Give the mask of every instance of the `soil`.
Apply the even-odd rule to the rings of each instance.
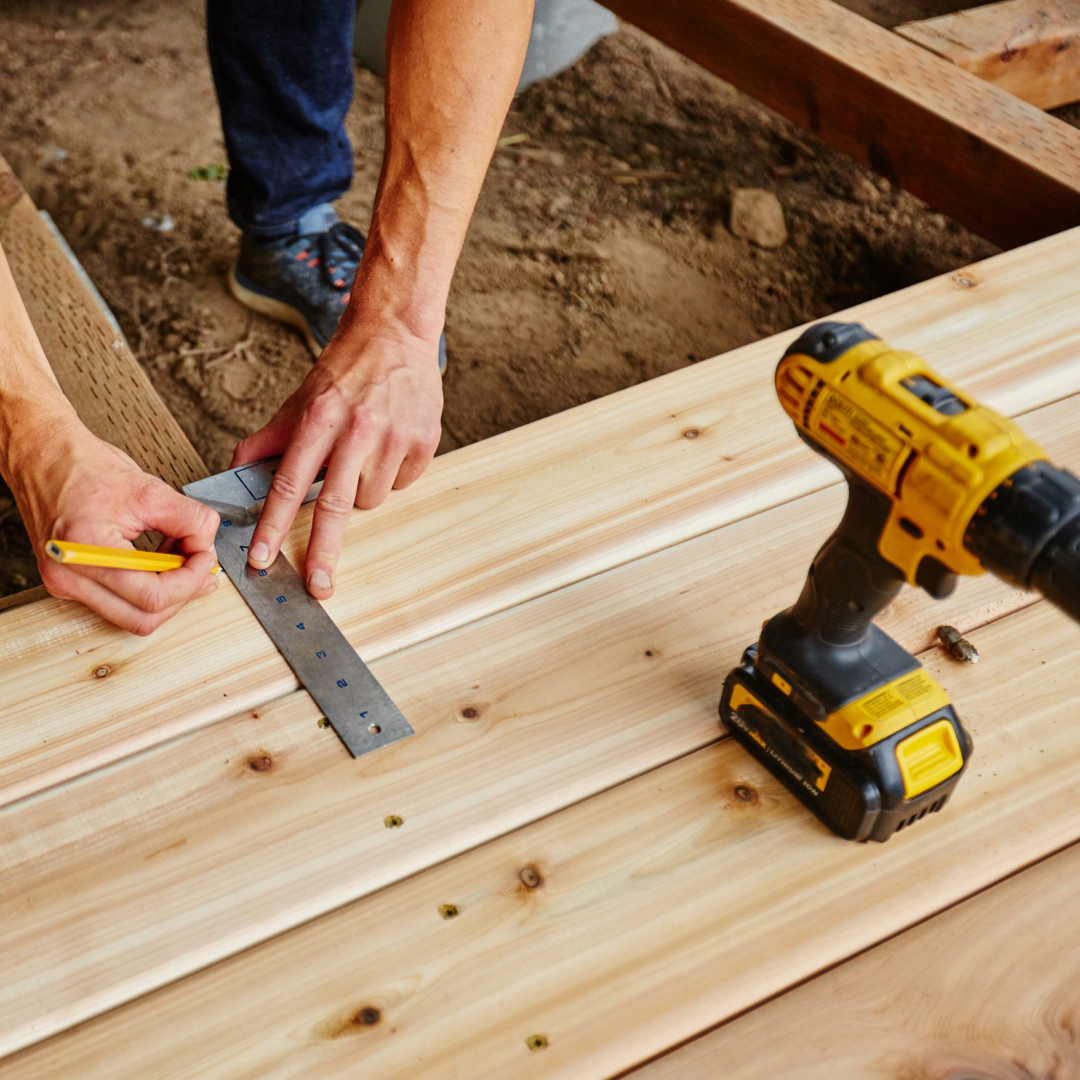
[[[449,361],[442,451],[473,442],[990,255],[994,247],[629,26],[598,44],[571,69],[520,94],[506,121],[503,137],[528,136],[495,152],[450,294],[446,330]],[[296,332],[249,313],[228,296],[222,279],[237,249],[238,233],[225,216],[220,168],[225,157],[205,48],[201,0],[85,0],[79,8],[58,0],[0,0],[0,146],[38,206],[49,211],[117,317],[140,361],[212,472],[227,467],[235,441],[264,424],[312,361]],[[382,148],[382,83],[360,69],[348,125],[356,157],[356,181],[338,208],[363,229],[369,219]],[[789,239],[769,251],[733,235],[727,227],[732,192],[739,188],[765,188],[780,198]],[[33,585],[38,578],[11,500],[0,490],[0,594]],[[941,0],[867,0],[863,13],[891,24],[940,11]]]

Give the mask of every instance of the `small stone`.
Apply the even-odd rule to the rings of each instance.
[[[875,182],[878,189],[882,194],[888,194],[891,190],[892,186],[889,180],[884,177],[877,177]]]
[[[733,234],[763,248],[777,248],[784,244],[788,236],[782,206],[774,193],[764,189],[741,188],[735,190],[732,197],[729,229]]]
[[[861,176],[853,183],[851,194],[852,199],[856,202],[864,204],[870,204],[876,202],[879,198],[881,193],[875,183],[869,177]]]
[[[569,195],[564,193],[557,196],[548,204],[547,209],[548,215],[553,218],[558,216],[573,205],[573,198]]]
[[[933,214],[928,219],[928,224],[933,228],[941,230],[945,229],[947,225],[947,219],[942,214]]]

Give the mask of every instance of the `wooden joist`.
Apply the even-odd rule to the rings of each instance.
[[[0,885],[0,952],[6,963],[0,990],[0,1055],[66,1028],[450,857],[715,741],[720,683],[767,614],[794,601],[811,557],[842,513],[844,492],[835,486],[609,572],[376,663],[377,677],[394,688],[419,734],[372,759],[352,762],[303,693],[223,722],[0,812],[0,858],[7,869]],[[951,600],[939,604],[910,589],[884,623],[909,648],[926,649],[942,619],[966,631],[1035,600],[986,577],[967,581]],[[1025,416],[1025,426],[1059,460],[1080,460],[1076,398]],[[404,820],[400,828],[385,828],[389,814]],[[154,939],[153,964],[146,963],[146,941]]]
[[[523,1076],[580,1080],[613,1076],[945,908],[1080,837],[1080,742],[1075,735],[1073,690],[1080,649],[1077,626],[1043,602],[982,628],[980,665],[958,665],[940,653],[927,656],[928,668],[949,686],[976,738],[976,758],[950,806],[884,846],[840,843],[743,750],[727,739],[347,907],[11,1058],[0,1070],[3,1080],[70,1075],[93,1077],[357,1076],[358,1066],[383,1080],[461,1075],[476,1080]],[[671,685],[671,700],[687,697],[684,683]],[[274,875],[274,861],[266,859],[261,880]]]
[[[800,445],[775,400],[771,374],[793,331],[438,459],[422,483],[395,495],[378,511],[354,515],[340,566],[338,592],[327,607],[350,640],[369,661],[837,481],[837,472]],[[125,635],[92,616],[49,602],[4,615],[0,623],[0,661],[5,667],[6,723],[0,726],[0,803],[10,801],[295,690],[295,679],[231,586],[189,606],[148,640]],[[860,319],[888,340],[923,353],[939,370],[1012,415],[1080,390],[1080,315],[1073,283],[1080,274],[1080,233],[1070,232],[861,306],[841,316]],[[303,512],[285,548],[293,562],[301,559],[311,518]]]
[[[1080,925],[1076,918],[1076,899],[1080,891],[1080,844],[1057,854],[667,1056],[631,1074],[628,1080],[754,1080],[834,1080],[894,1076],[1047,1077],[1071,1075],[1077,1062],[1076,1019],[1080,1012]]]
[[[206,468],[124,341],[119,338],[29,198],[15,183],[9,166],[0,157],[0,239],[16,285],[60,386],[86,425],[97,436],[128,453],[140,467],[177,487],[208,474]]]
[[[1076,0],[1006,0],[895,27],[896,33],[1041,109],[1049,109],[1080,100],[1080,2]]]
[[[611,10],[987,238],[1007,248],[1066,228],[1080,221],[1080,131],[828,0],[682,0],[677,4],[658,4],[650,0],[603,0]]]

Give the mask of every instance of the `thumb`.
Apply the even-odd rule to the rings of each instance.
[[[144,489],[140,501],[140,510],[144,528],[153,529],[169,537],[184,541],[183,547],[186,552],[205,551],[211,548],[220,520],[219,515],[208,507],[175,491],[159,479]]]

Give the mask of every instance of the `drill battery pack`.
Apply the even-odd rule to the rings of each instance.
[[[860,841],[884,841],[926,815],[942,809],[961,777],[971,752],[971,743],[951,704],[934,701],[935,708],[888,736],[856,748],[844,748],[826,731],[827,724],[816,723],[792,701],[790,686],[776,674],[767,679],[757,664],[757,646],[745,650],[741,664],[727,675],[720,703],[720,717],[730,734],[840,837]],[[914,670],[875,691],[884,700],[903,680],[933,682],[916,661]]]

